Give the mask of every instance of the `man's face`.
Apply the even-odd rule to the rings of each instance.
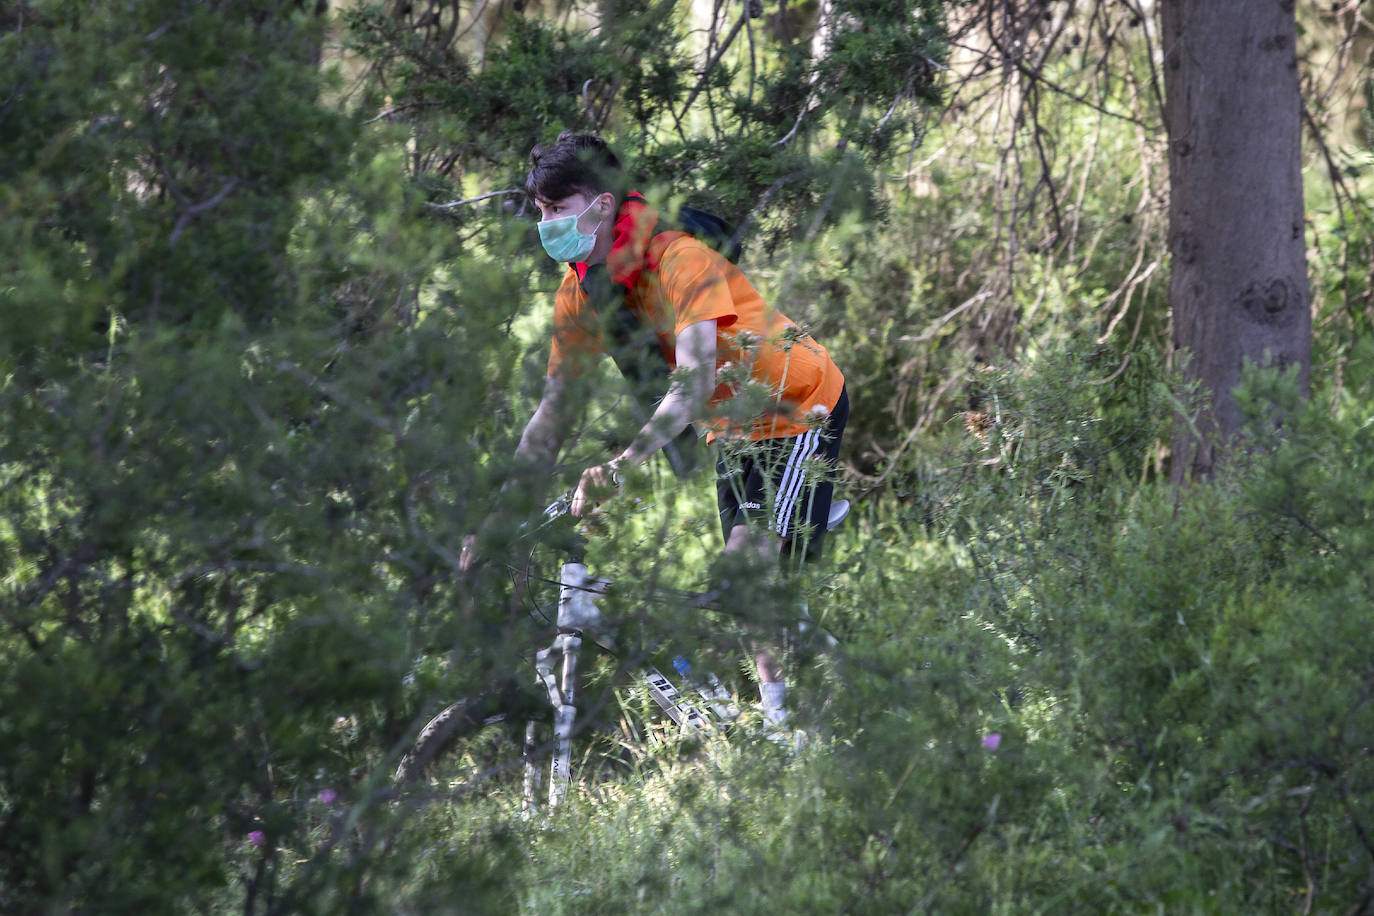
[[[545,250],[556,259],[566,259],[570,255],[589,264],[597,264],[603,262],[611,246],[613,231],[613,221],[606,218],[614,213],[615,197],[608,192],[596,193],[578,192],[556,200],[534,199],[541,215],[541,223],[559,219],[575,218],[577,232],[583,236],[591,235],[595,238],[590,249],[576,246],[569,248],[557,243],[552,251],[545,241]],[[566,227],[560,227],[559,234],[565,233]]]

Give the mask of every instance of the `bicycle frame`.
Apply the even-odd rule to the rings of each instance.
[[[575,732],[578,658],[584,635],[609,643],[610,637],[595,601],[610,588],[611,580],[593,577],[584,563],[570,560],[561,566],[557,623],[558,633],[551,645],[536,652],[536,678],[545,688],[554,712],[554,750],[551,763],[547,807],[552,810],[564,802],[571,784],[571,744]],[[673,660],[676,671],[690,682],[703,701],[706,711],[683,694],[672,681],[651,665],[644,667],[642,677],[651,698],[678,727],[708,735],[740,714],[729,693],[710,672],[701,679],[693,678],[688,660],[681,656]],[[525,768],[522,809],[525,818],[533,815],[540,781],[537,760],[536,722],[527,722],[523,755]],[[845,499],[833,503],[826,530],[836,528],[848,514],[850,505]],[[561,499],[545,510],[550,520],[567,511],[567,499]]]
[[[563,563],[560,575],[560,594],[557,623],[559,632],[551,645],[537,652],[535,666],[538,681],[544,686],[554,711],[554,752],[551,759],[548,798],[549,809],[556,808],[565,799],[571,783],[571,744],[575,727],[578,659],[584,636],[600,635],[609,642],[596,601],[610,587],[610,580],[593,577],[582,562]],[[656,668],[651,665],[644,668],[642,676],[650,696],[678,726],[704,734],[715,731],[718,721],[727,721],[739,715],[723,687],[716,681],[718,692],[709,696],[711,715],[706,714]],[[527,816],[533,812],[540,781],[536,759],[537,746],[535,722],[526,725],[524,795],[522,807]]]

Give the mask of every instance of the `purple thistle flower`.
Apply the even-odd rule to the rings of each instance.
[[[318,801],[326,805],[333,804],[337,798],[337,792],[331,788],[325,788],[320,791],[317,796]]]
[[[259,830],[255,830],[248,833],[248,839],[254,846],[261,847],[264,845],[266,840],[264,831]]]
[[[990,751],[996,751],[1000,745],[1002,736],[998,733],[992,733],[985,736],[982,741],[983,747]]]

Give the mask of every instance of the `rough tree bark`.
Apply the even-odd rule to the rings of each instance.
[[[1309,383],[1311,338],[1310,297],[1306,271],[1300,152],[1302,106],[1297,68],[1294,0],[1164,0],[1161,10],[1171,185],[1170,220],[1171,277],[1169,294],[1176,348],[1192,353],[1187,372],[1206,387],[1210,406],[1193,423],[1182,417],[1174,435],[1172,480],[1177,483],[1208,476],[1241,420],[1233,393],[1245,361],[1297,368],[1304,391]]]

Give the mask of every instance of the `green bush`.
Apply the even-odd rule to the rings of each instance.
[[[409,38],[376,8],[362,8],[352,36],[404,103],[440,103],[411,119],[364,124],[333,101],[340,87],[317,67],[323,24],[307,12],[234,2],[207,9],[141,2],[119,5],[28,4],[0,15],[7,95],[0,121],[0,891],[2,911],[416,912],[795,911],[1351,911],[1371,896],[1371,666],[1366,635],[1374,476],[1368,343],[1342,342],[1343,382],[1303,405],[1290,378],[1252,373],[1242,394],[1253,423],[1215,481],[1175,493],[1156,474],[1170,418],[1194,396],[1171,379],[1151,345],[1100,345],[1073,297],[1117,274],[1124,247],[1073,282],[1046,265],[1055,314],[987,372],[952,327],[909,341],[976,291],[957,278],[979,259],[981,203],[947,197],[893,206],[876,175],[896,149],[882,116],[915,74],[866,68],[934,47],[934,19],[909,6],[851,4],[874,28],[847,37],[818,78],[833,90],[787,145],[807,67],[799,43],[759,58],[756,93],[741,92],[743,53],[702,90],[725,125],[678,136],[672,115],[695,83],[648,51],[678,24],[625,19],[596,40],[530,23],[513,28],[484,66]],[[814,324],[851,374],[860,469],[872,473],[826,567],[704,613],[667,589],[701,589],[717,561],[707,468],[683,492],[657,467],[607,508],[611,529],[589,547],[593,568],[619,582],[604,609],[622,621],[620,655],[589,656],[576,792],[550,822],[520,819],[518,749],[525,714],[548,715],[530,675],[529,652],[545,636],[556,547],[530,537],[531,494],[494,492],[539,386],[550,269],[504,208],[434,211],[432,198],[510,177],[549,116],[582,116],[581,86],[592,76],[623,87],[624,104],[663,132],[605,122],[633,159],[741,218],[765,195],[751,271],[790,314]],[[611,689],[639,653],[658,658],[696,651],[745,697],[744,724],[723,741],[674,742],[635,692]],[[842,646],[789,658],[796,721],[810,739],[795,756],[762,738],[749,705],[748,643],[793,618],[800,597]],[[396,763],[434,710],[464,696],[497,697],[507,720],[464,736],[413,786],[393,785]],[[546,483],[563,484],[625,424],[591,410],[581,438]],[[925,213],[954,238],[875,245],[870,220],[922,222]],[[499,516],[481,572],[457,574],[462,536]],[[565,92],[540,97],[536,73],[547,64]],[[518,561],[534,549],[535,576],[523,589]],[[795,243],[796,261],[768,261]]]

